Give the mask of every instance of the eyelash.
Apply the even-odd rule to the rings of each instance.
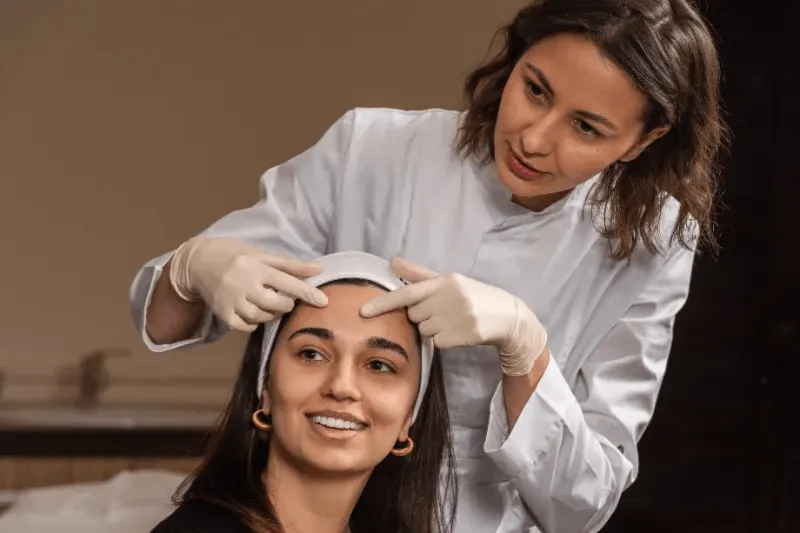
[[[320,358],[325,359],[319,351],[311,349],[299,350],[298,355],[299,357],[308,362],[319,362],[319,359],[310,359],[305,356],[311,354],[315,354],[320,356]]]
[[[368,363],[371,371],[378,374],[387,373],[395,374],[396,370],[392,366],[385,362],[380,360],[372,360]],[[380,366],[385,368],[385,370],[377,369],[372,366],[374,364],[382,365]]]
[[[397,374],[396,370],[390,365],[383,361],[375,359],[368,362],[368,366],[370,371],[378,374],[387,373]],[[302,358],[305,362],[314,363],[319,363],[321,358],[324,361],[324,357],[319,351],[311,349],[305,349],[298,352],[298,357]],[[312,354],[319,355],[320,359],[312,359],[305,356]],[[380,365],[379,368],[374,368],[374,364]]]
[[[528,79],[525,81],[528,93],[535,98],[540,99],[546,99],[546,95],[540,86],[532,81]]]
[[[590,138],[597,138],[602,137],[602,134],[587,122],[580,119],[575,120],[577,132],[581,135]],[[526,89],[529,95],[535,98],[546,102],[546,94],[539,85],[530,80],[526,80]],[[588,131],[582,128],[585,126],[590,129]]]
[[[592,138],[597,138],[602,136],[596,129],[583,120],[578,119],[576,120],[578,132],[582,135]],[[584,125],[590,129],[587,131],[581,128]]]

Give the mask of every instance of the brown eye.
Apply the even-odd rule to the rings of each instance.
[[[314,362],[324,360],[324,359],[321,353],[315,350],[310,349],[301,350],[298,354],[298,356],[305,361]]]
[[[541,87],[528,79],[526,82],[528,92],[535,97],[540,98],[544,96],[544,92]]]
[[[593,127],[587,122],[582,120],[577,120],[577,126],[580,133],[586,136],[593,137],[599,137],[600,133]]]
[[[372,371],[378,373],[395,373],[395,370],[391,366],[384,362],[379,360],[373,360],[368,363],[368,368]]]

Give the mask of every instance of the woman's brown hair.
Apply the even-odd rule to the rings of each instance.
[[[389,455],[375,467],[352,513],[350,525],[352,533],[365,533],[379,530],[386,533],[443,533],[451,531],[455,513],[456,487],[451,433],[440,357],[438,351],[434,355],[428,383],[418,415],[409,433],[415,444],[414,452],[404,457]],[[262,478],[269,461],[269,440],[252,424],[252,414],[261,407],[261,399],[256,395],[264,328],[262,323],[250,336],[231,397],[224,413],[220,427],[208,449],[204,460],[193,477],[186,480],[176,493],[173,499],[177,506],[196,499],[221,507],[234,514],[255,533],[280,533],[284,531],[266,492]],[[346,279],[327,284],[347,284],[371,287],[371,282],[359,279]],[[290,315],[286,314],[281,321],[281,329]]]
[[[529,48],[545,38],[564,33],[586,36],[611,60],[630,76],[648,99],[644,133],[662,125],[670,125],[670,131],[647,147],[634,161],[613,163],[597,182],[590,198],[594,207],[602,210],[604,223],[600,230],[609,241],[614,258],[629,258],[640,243],[653,253],[663,251],[659,230],[663,210],[670,195],[680,200],[680,207],[670,241],[677,239],[683,247],[692,248],[696,236],[705,248],[717,251],[714,220],[718,169],[717,156],[729,138],[719,105],[720,66],[716,46],[708,27],[689,0],[536,0],[520,11],[511,23],[502,29],[503,47],[496,55],[469,75],[465,84],[466,115],[459,131],[458,149],[487,163],[492,160],[494,152],[493,135],[503,90],[515,65]]]

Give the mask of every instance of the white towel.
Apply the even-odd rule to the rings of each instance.
[[[151,470],[123,471],[105,482],[85,483],[38,488],[22,491],[17,500],[0,518],[0,533],[54,533],[149,533],[154,526],[172,512],[171,497],[180,484],[185,479],[185,475],[166,471]]]

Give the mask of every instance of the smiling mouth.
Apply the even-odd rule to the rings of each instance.
[[[366,425],[361,423],[349,420],[345,420],[340,418],[316,415],[312,415],[308,417],[310,421],[314,423],[330,429],[352,431],[359,431],[364,429]]]

